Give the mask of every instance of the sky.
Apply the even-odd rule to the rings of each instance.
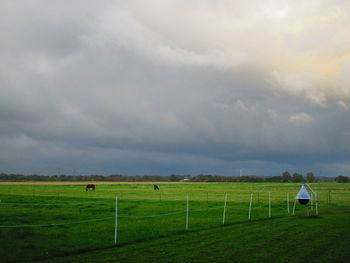
[[[238,176],[241,168],[244,175],[277,176],[284,171],[304,173],[311,171],[317,176],[350,176],[350,2],[339,0],[296,1],[292,0],[243,1],[223,0],[130,0],[126,1],[54,0],[49,3],[44,0],[0,0],[0,172],[32,174],[120,174],[131,175],[210,174]]]

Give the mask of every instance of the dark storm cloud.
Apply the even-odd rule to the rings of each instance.
[[[305,51],[313,44],[300,37],[296,46],[295,29],[303,36],[303,31],[298,24],[290,24],[288,13],[293,13],[305,19],[306,32],[318,35],[322,30],[312,18],[306,17],[304,7],[296,7],[291,3],[270,1],[268,6],[259,6],[260,13],[240,4],[187,1],[152,1],[159,9],[140,6],[140,1],[122,2],[79,2],[58,1],[38,9],[42,1],[3,1],[1,14],[0,111],[0,167],[5,172],[18,171],[28,173],[57,173],[59,169],[68,173],[122,173],[130,174],[207,172],[237,176],[239,168],[246,168],[248,174],[275,174],[287,169],[298,171],[308,170],[343,173],[349,171],[350,122],[348,117],[350,97],[346,81],[348,59],[342,58],[336,63],[341,69],[334,75],[334,64],[316,64],[332,50],[335,40],[322,47],[315,56],[307,59],[300,49],[305,43]],[[276,44],[275,37],[284,31],[293,40],[289,46],[281,40]],[[243,9],[238,25],[227,10]],[[262,22],[271,30],[266,34],[260,34]],[[301,62],[302,66],[298,71],[294,68]],[[190,21],[187,12],[193,12]],[[329,22],[333,22],[334,17],[329,17]],[[338,18],[344,19],[339,12]]]

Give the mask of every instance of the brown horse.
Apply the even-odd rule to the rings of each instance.
[[[91,190],[95,191],[95,185],[93,184],[88,184],[86,187],[86,191]]]

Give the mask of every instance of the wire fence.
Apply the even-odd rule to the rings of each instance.
[[[66,202],[42,199],[42,202],[12,202],[12,200],[1,200],[0,205],[0,241],[3,245],[0,251],[8,258],[16,256],[9,251],[17,250],[16,257],[21,257],[21,261],[14,257],[13,262],[20,261],[20,262],[31,261],[78,251],[131,243],[144,240],[155,239],[189,231],[195,231],[214,228],[219,226],[285,216],[300,215],[306,215],[305,207],[298,205],[293,209],[294,200],[287,195],[277,198],[271,194],[259,195],[253,193],[245,196],[241,199],[229,194],[221,195],[221,200],[193,200],[188,196],[181,197],[177,200],[152,200],[118,199],[89,200],[82,202]],[[314,203],[309,208],[308,213],[315,216]]]
[[[108,220],[113,218],[115,217],[107,217],[105,218],[93,219],[87,220],[83,220],[71,222],[59,223],[38,224],[34,225],[0,225],[0,228],[19,228],[36,227],[50,227],[67,225],[78,224],[95,222],[99,221],[103,221]]]
[[[1,199],[0,201],[0,205],[7,205],[26,206],[71,206],[88,204],[103,203],[110,201],[112,200],[98,200],[82,202],[64,203],[56,203],[58,202],[52,203],[26,203],[8,202],[3,202]]]
[[[47,195],[33,195],[25,196],[23,191],[19,195],[2,194],[0,199],[0,241],[2,245],[0,252],[8,258],[14,257],[12,262],[29,262],[47,257],[62,255],[75,252],[127,244],[145,240],[171,236],[176,234],[213,228],[225,225],[238,225],[256,221],[283,217],[302,216],[317,216],[321,207],[321,216],[328,207],[342,201],[343,191],[335,193],[328,191],[319,191],[317,201],[315,197],[306,207],[294,201],[295,191],[283,192],[256,191],[251,193],[247,191],[237,192],[232,191],[217,193],[208,191],[204,189],[200,191],[185,191],[175,194],[170,191],[164,192],[160,191],[127,193],[119,190],[111,191],[111,196],[97,192],[87,192],[83,198],[81,193],[72,196],[68,190],[66,197],[61,191],[61,196],[53,194]],[[119,195],[116,201],[112,195],[115,191]],[[344,198],[349,199],[349,193]]]
[[[145,218],[162,217],[173,215],[186,214],[200,212],[207,212],[215,210],[223,210],[219,213],[223,218],[224,223],[226,214],[234,213],[236,216],[247,214],[247,220],[251,220],[255,217],[261,218],[262,212],[267,217],[272,217],[272,211],[279,215],[284,214],[290,214],[292,210],[293,200],[289,200],[289,197],[287,193],[286,199],[279,202],[272,202],[270,193],[269,195],[268,202],[261,197],[254,197],[255,199],[253,203],[253,194],[250,194],[250,201],[246,203],[246,208],[242,208],[245,206],[241,203],[226,200],[228,196],[226,193],[223,205],[211,207],[210,206],[200,209],[189,208],[178,211],[157,214],[145,215],[126,215],[120,214],[116,217],[120,218],[139,219]],[[114,200],[98,200],[82,202],[62,203],[26,203],[8,202],[0,200],[0,205],[17,206],[31,207],[29,206],[40,207],[51,206],[64,207],[91,204],[96,204],[100,203],[105,204],[110,204],[114,203]],[[55,223],[33,224],[11,225],[0,225],[0,228],[14,228],[43,227],[63,226],[65,225],[89,223],[93,222],[104,221],[112,219],[115,219],[115,215],[106,217],[68,222]],[[126,199],[125,202],[138,202],[142,203],[155,201],[153,200],[132,200]],[[309,206],[309,210],[313,210],[316,205],[317,207],[317,201]],[[203,204],[198,203],[195,199],[193,202],[200,206]],[[162,202],[167,201],[174,202],[174,200],[163,200]],[[294,202],[293,213],[295,213],[295,204]],[[268,208],[268,212],[264,211]]]

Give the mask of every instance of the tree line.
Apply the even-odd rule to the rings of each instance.
[[[39,175],[35,174],[31,175],[0,173],[0,181],[33,181],[56,182],[71,182],[88,181],[133,182],[179,182],[183,181],[194,182],[279,182],[283,183],[294,182],[309,182],[330,181],[334,181],[342,183],[348,183],[350,178],[342,175],[335,177],[315,177],[313,173],[309,172],[304,176],[299,173],[290,174],[287,170],[280,176],[225,176],[206,174],[200,174],[193,176],[189,174],[185,175],[180,175],[172,174],[168,176],[151,175],[135,176],[130,176],[119,174],[110,175],[106,176],[102,175]]]

